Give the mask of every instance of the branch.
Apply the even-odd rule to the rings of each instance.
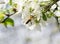
[[[50,11],[51,6],[57,3],[59,0],[52,0],[51,3],[44,7],[44,10],[47,11],[45,12]]]
[[[7,20],[10,16],[14,15],[17,11],[14,7],[13,11],[15,12],[12,14],[11,15],[9,11],[8,10],[8,14],[4,14],[8,17],[4,19],[1,23],[5,22],[5,20]]]

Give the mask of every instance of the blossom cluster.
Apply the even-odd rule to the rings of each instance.
[[[59,9],[59,3],[58,5],[59,1],[59,0],[58,1],[48,0],[25,0],[22,7],[22,20],[24,24],[25,25],[31,28],[32,26],[33,28],[37,25],[39,25],[43,22],[45,22],[52,17],[55,17],[58,21],[57,17],[58,19],[58,15],[55,14],[55,12],[56,14]]]

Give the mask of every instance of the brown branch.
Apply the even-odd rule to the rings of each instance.
[[[1,23],[5,22],[6,20],[7,19],[11,16],[15,14],[17,11],[14,7],[13,11],[15,12],[12,14],[10,14],[8,10],[8,14],[4,14],[8,17],[4,19]]]

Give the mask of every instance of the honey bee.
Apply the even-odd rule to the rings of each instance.
[[[30,14],[28,21],[27,19],[26,23],[27,25],[30,21],[31,23],[31,20],[35,17],[31,15]]]

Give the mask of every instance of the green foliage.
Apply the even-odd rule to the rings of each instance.
[[[17,3],[13,3],[12,6],[15,8],[17,8]]]
[[[9,0],[8,4],[13,7],[7,10],[8,9],[5,9],[1,11],[0,12],[0,23],[2,23],[6,26],[5,27],[9,26],[7,25],[14,26],[14,21],[9,17],[13,14],[14,14],[13,8],[17,8],[17,3],[13,3],[12,0]],[[6,19],[5,16],[6,16],[8,17]],[[6,15],[10,15],[8,16]]]
[[[54,16],[54,13],[52,12],[48,12],[50,13],[46,14],[48,18],[52,18],[50,17]]]
[[[14,22],[11,18],[7,18],[3,23],[6,27],[9,25],[14,26]]]
[[[10,14],[13,14],[14,13],[13,8],[12,8],[8,10]]]
[[[50,2],[48,1],[42,1],[44,2],[40,2],[40,6],[43,7],[41,6],[46,6],[50,4]]]
[[[45,21],[47,21],[47,17],[43,11],[42,13],[42,19]]]
[[[17,3],[15,3],[11,0],[9,0],[9,3],[7,3],[13,7],[17,8]]]
[[[9,0],[9,4],[12,5],[12,0]]]
[[[2,11],[1,13],[0,11],[0,22],[2,22],[5,16]]]

